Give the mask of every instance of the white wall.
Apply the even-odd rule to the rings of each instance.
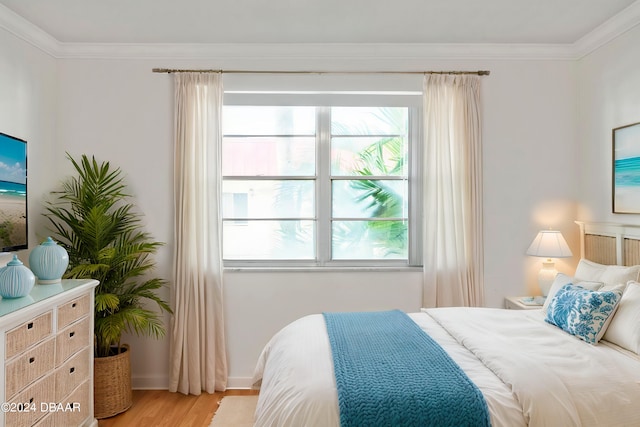
[[[540,229],[551,228],[561,230],[576,255],[579,250],[578,228],[572,223],[575,218],[575,133],[576,126],[574,64],[569,61],[506,61],[490,65],[492,73],[483,86],[484,133],[483,138],[484,174],[485,291],[487,306],[499,307],[505,295],[538,295],[537,274],[543,260],[523,255]],[[558,271],[572,272],[577,261],[575,257],[556,261]]]
[[[51,175],[57,167],[56,162],[51,161],[55,149],[56,135],[57,93],[57,65],[55,60],[42,51],[0,29],[0,132],[12,135],[27,141],[28,167],[28,214],[29,242],[31,246],[44,239],[45,235],[40,233],[45,223],[42,213],[41,204]],[[28,261],[26,251],[22,251],[18,254],[23,262]]]
[[[587,221],[606,221],[640,225],[640,215],[632,214],[612,214],[612,129],[618,127],[640,121],[640,51],[640,27],[636,27],[606,45],[580,60],[578,64],[578,97],[579,127],[578,131],[579,179],[579,196],[580,204],[578,218]]]
[[[147,229],[155,238],[168,244],[159,251],[157,275],[170,279],[172,246],[172,191],[173,88],[170,75],[151,73],[152,67],[262,69],[389,70],[389,58],[380,55],[359,59],[333,58],[331,54],[298,58],[293,55],[276,57],[231,55],[217,61],[162,61],[126,59],[54,59],[0,29],[0,130],[29,140],[30,227],[32,235],[45,233],[39,203],[71,169],[64,152],[77,156],[85,152],[125,170],[130,189],[145,217]],[[539,228],[554,227],[562,230],[577,253],[577,228],[574,224],[576,184],[576,111],[575,62],[559,60],[494,60],[454,61],[434,60],[407,53],[391,61],[397,70],[454,69],[490,69],[491,75],[482,79],[485,204],[484,208],[486,305],[499,308],[504,296],[536,293],[535,277],[540,261],[523,255]],[[421,306],[421,272],[413,270],[381,272],[299,272],[231,271],[226,274],[225,303],[231,386],[247,385],[262,346],[280,327],[302,315],[328,310],[373,310],[393,308],[415,311]],[[168,340],[127,337],[132,347],[134,387],[162,388],[168,385]],[[575,258],[559,263],[559,269],[571,271]]]

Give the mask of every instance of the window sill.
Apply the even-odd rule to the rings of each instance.
[[[224,272],[237,272],[260,273],[296,273],[305,272],[320,273],[339,272],[343,273],[352,272],[423,272],[423,266],[328,266],[324,267],[316,266],[302,266],[298,267],[290,266],[275,266],[271,267],[265,266],[234,266],[224,268]]]

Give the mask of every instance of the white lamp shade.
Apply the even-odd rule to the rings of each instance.
[[[526,253],[528,255],[549,258],[562,258],[571,257],[572,253],[566,241],[559,230],[544,230],[539,232],[535,239],[531,244]]]

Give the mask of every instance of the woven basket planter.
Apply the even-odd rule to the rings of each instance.
[[[118,414],[125,411],[131,407],[132,403],[132,393],[129,345],[122,345],[120,349],[121,353],[113,356],[94,358],[94,416],[98,419],[107,418]]]

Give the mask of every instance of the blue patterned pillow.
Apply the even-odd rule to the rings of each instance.
[[[591,291],[572,284],[567,284],[560,289],[553,298],[547,310],[545,321],[556,326],[569,333],[580,338],[589,343],[596,344],[604,334],[607,326],[616,309],[621,297],[624,286],[617,287],[609,291]]]

